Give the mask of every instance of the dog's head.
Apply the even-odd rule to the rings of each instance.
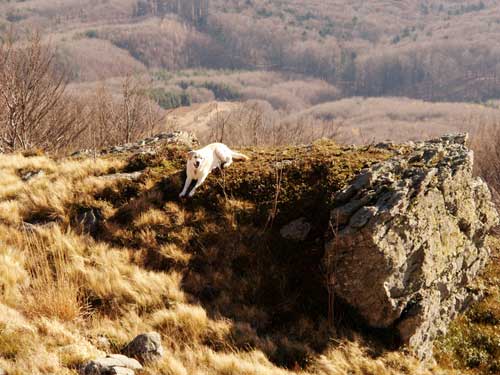
[[[188,163],[192,163],[195,169],[199,168],[204,159],[204,157],[197,152],[195,151],[190,151],[188,154]]]

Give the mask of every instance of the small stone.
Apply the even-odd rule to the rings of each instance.
[[[292,165],[293,165],[294,162],[291,160],[281,160],[283,161],[276,162],[274,165],[275,168],[279,169],[283,169]]]
[[[160,333],[152,332],[137,335],[130,343],[126,345],[122,352],[128,356],[139,359],[138,360],[142,363],[150,362],[158,360],[164,355],[164,350],[162,346]]]
[[[307,219],[303,217],[297,219],[282,227],[280,231],[281,236],[286,239],[298,241],[304,241],[307,237],[311,229],[311,224],[305,220]]]
[[[142,365],[135,359],[131,358],[121,354],[111,354],[106,357],[100,360],[100,363],[105,366],[114,367],[121,367],[128,368],[134,370],[138,370],[142,369]]]
[[[22,173],[20,177],[21,177],[22,180],[26,182],[34,178],[36,178],[41,177],[45,175],[45,173],[44,171],[39,169],[40,170],[33,170]]]
[[[141,370],[143,367],[138,361],[120,354],[112,354],[105,357],[90,361],[83,365],[80,370],[80,375],[134,375],[135,370]]]

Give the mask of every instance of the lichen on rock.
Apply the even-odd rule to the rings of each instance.
[[[466,135],[456,135],[411,145],[409,151],[364,170],[344,189],[335,195],[331,219],[336,234],[325,246],[325,259],[335,279],[334,292],[356,310],[368,326],[387,329],[394,333],[402,345],[408,345],[420,359],[432,355],[432,341],[439,334],[445,332],[449,321],[479,296],[468,290],[471,282],[488,260],[489,252],[485,243],[486,235],[492,227],[498,224],[498,215],[492,203],[489,189],[481,179],[472,176],[473,154],[466,147]]]

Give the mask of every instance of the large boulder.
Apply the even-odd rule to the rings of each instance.
[[[408,345],[420,359],[432,355],[432,341],[439,333],[444,333],[449,321],[478,297],[467,287],[489,259],[489,251],[484,241],[490,229],[498,223],[498,217],[487,186],[480,178],[472,177],[473,155],[466,147],[466,135],[456,135],[406,146],[406,152],[387,161],[375,165],[364,171],[346,188],[335,197],[331,220],[336,235],[326,245],[326,262],[330,271],[335,293],[356,310],[368,326],[391,330],[403,345]]]

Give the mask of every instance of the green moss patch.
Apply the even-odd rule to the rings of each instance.
[[[360,148],[341,147],[330,141],[320,141],[308,146],[261,149],[246,149],[241,151],[250,157],[250,161],[233,163],[227,170],[215,170],[198,190],[195,196],[188,205],[202,205],[214,209],[222,199],[234,199],[248,201],[256,206],[257,211],[256,221],[262,224],[269,220],[279,224],[298,216],[316,217],[318,208],[325,212],[331,204],[332,194],[342,188],[362,169],[393,156],[395,152],[370,147]],[[167,172],[163,183],[167,191],[173,186],[176,193],[181,190],[184,177],[184,153],[180,162],[177,155],[171,153],[171,164],[181,166],[180,172],[182,178],[175,174],[170,180]],[[176,199],[173,190],[167,199]]]
[[[436,357],[441,366],[459,370],[465,370],[473,374],[500,374],[500,265],[498,261],[498,254],[500,254],[500,238],[490,237],[489,242],[493,255],[492,260],[479,280],[485,290],[485,298],[470,309],[451,324],[449,332],[436,343],[435,348]]]

